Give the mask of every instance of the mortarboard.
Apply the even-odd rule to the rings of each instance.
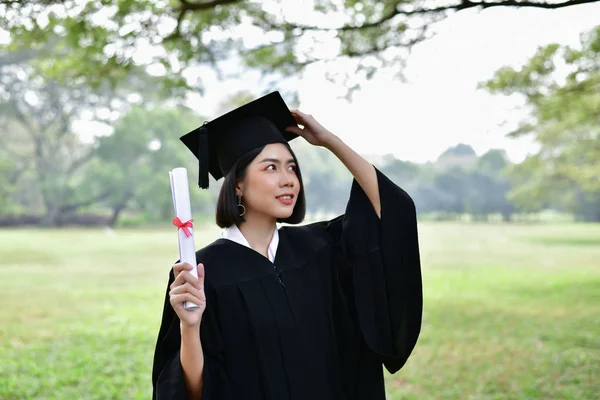
[[[208,174],[212,175],[214,179],[218,180],[227,174],[236,161],[252,150],[271,143],[285,143],[299,136],[284,129],[290,126],[297,126],[295,120],[279,92],[275,91],[229,112],[211,121],[207,121],[201,126],[179,138],[199,160],[199,174],[198,185],[202,188],[208,188],[209,183]]]

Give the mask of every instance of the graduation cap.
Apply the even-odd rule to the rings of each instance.
[[[202,188],[208,188],[209,183],[208,174],[212,175],[215,180],[219,180],[228,173],[232,166],[243,156],[254,149],[273,143],[286,143],[299,135],[284,130],[290,126],[297,126],[295,120],[279,92],[276,91],[257,99],[204,124],[183,136],[180,139],[199,160],[199,174],[198,185]]]

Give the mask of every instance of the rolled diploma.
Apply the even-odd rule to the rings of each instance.
[[[175,215],[184,223],[192,219],[191,214],[191,210],[187,172],[186,168],[176,168],[169,172]],[[193,228],[188,228],[191,234],[188,238],[183,229],[178,229],[178,237],[180,261],[190,264],[193,268],[190,273],[198,279],[196,261]],[[199,306],[187,300],[183,306],[187,310],[192,310],[198,308]]]

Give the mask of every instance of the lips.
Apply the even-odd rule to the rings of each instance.
[[[290,199],[290,200],[294,198],[294,195],[292,194],[286,194],[282,195],[276,197],[279,199]]]
[[[293,204],[294,195],[287,193],[289,194],[284,194],[276,197],[279,201],[285,205],[289,205]]]

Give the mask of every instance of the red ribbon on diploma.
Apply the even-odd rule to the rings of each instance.
[[[176,217],[172,220],[175,227],[176,225],[178,229],[182,229],[187,237],[191,237],[191,233],[188,228],[193,228],[193,219],[191,219],[185,222],[183,222],[178,218],[180,217]]]

